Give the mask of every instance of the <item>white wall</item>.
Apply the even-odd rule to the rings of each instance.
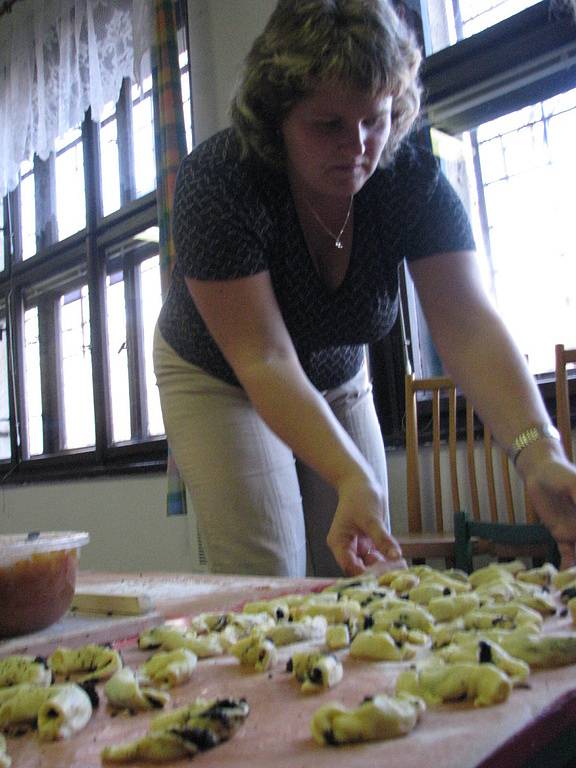
[[[228,107],[243,60],[254,39],[261,31],[275,5],[275,0],[188,0],[192,87],[194,106],[194,121],[196,142],[201,141],[228,124]]]
[[[81,530],[90,532],[90,544],[82,550],[80,565],[85,569],[105,569],[123,571],[155,570],[196,571],[199,567],[195,534],[188,538],[188,517],[166,517],[166,479],[164,475],[152,474],[146,477],[130,477],[102,480],[44,483],[0,488],[0,534],[35,530]]]
[[[90,544],[82,550],[80,565],[83,569],[107,570],[125,572],[148,570],[182,572],[197,572],[203,570],[199,557],[194,516],[189,512],[188,516],[166,516],[166,475],[154,473],[146,476],[31,484],[33,485],[0,487],[0,534],[42,530],[81,530],[90,532]],[[393,527],[398,530],[404,530],[405,499],[404,455],[402,451],[389,452],[389,473]]]

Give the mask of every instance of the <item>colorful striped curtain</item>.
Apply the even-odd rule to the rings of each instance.
[[[166,295],[175,258],[175,249],[172,235],[171,218],[176,177],[179,165],[187,152],[179,63],[176,17],[174,0],[154,0],[155,18],[155,33],[151,53],[151,61],[154,86],[153,91],[156,163],[157,175],[157,198],[159,233],[159,245],[162,295]],[[186,514],[186,490],[171,452],[168,446],[167,469],[167,515]]]

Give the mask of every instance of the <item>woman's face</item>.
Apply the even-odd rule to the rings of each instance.
[[[312,94],[301,101],[290,111],[282,126],[288,174],[293,188],[310,201],[324,197],[349,197],[359,191],[375,170],[390,134],[392,97],[383,93],[373,95],[337,81],[330,81],[320,85]]]

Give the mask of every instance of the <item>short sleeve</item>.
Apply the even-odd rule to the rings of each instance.
[[[438,253],[475,249],[475,243],[467,213],[458,195],[444,174],[440,170],[434,189],[426,200],[413,225],[407,234],[406,257],[408,261],[416,260]]]
[[[248,276],[268,269],[270,221],[267,212],[248,167],[244,167],[238,158],[231,155],[229,142],[218,136],[202,145],[184,160],[179,170],[175,192],[173,229],[178,264],[185,276],[203,280],[222,280]]]

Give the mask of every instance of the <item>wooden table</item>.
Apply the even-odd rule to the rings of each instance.
[[[339,748],[321,748],[310,738],[309,725],[312,714],[322,703],[337,700],[348,706],[356,706],[365,696],[380,692],[391,692],[401,664],[355,661],[343,653],[344,679],[335,689],[319,694],[305,696],[284,667],[294,647],[279,649],[279,665],[263,675],[244,669],[231,655],[199,661],[192,682],[172,692],[175,706],[197,697],[246,696],[252,711],[245,725],[231,741],[193,759],[197,768],[334,768],[371,768],[378,765],[388,768],[421,768],[426,765],[441,768],[541,768],[559,763],[527,762],[527,755],[550,740],[553,734],[576,724],[576,666],[531,674],[529,689],[515,689],[506,704],[482,709],[460,705],[428,710],[417,728],[405,739]],[[294,592],[306,592],[326,586],[327,580],[168,574],[118,574],[81,572],[77,590],[111,592],[119,595],[142,591],[151,597],[157,611],[139,620],[153,623],[210,610],[238,610],[244,602]],[[144,733],[150,715],[111,718],[103,702],[85,730],[67,742],[40,744],[34,734],[8,741],[14,768],[96,768],[101,765],[99,755],[103,745],[136,738]],[[125,663],[136,668],[147,657],[130,642],[120,642]],[[554,619],[556,629],[569,631],[569,619]],[[504,757],[497,751],[511,738],[517,738],[513,748],[506,749]],[[135,618],[126,622],[125,635],[133,634]],[[189,764],[186,760],[169,764],[170,768],[180,768]],[[41,643],[60,642],[62,637],[43,638]],[[542,711],[548,709],[545,720],[540,719]],[[123,635],[116,625],[115,635]]]

